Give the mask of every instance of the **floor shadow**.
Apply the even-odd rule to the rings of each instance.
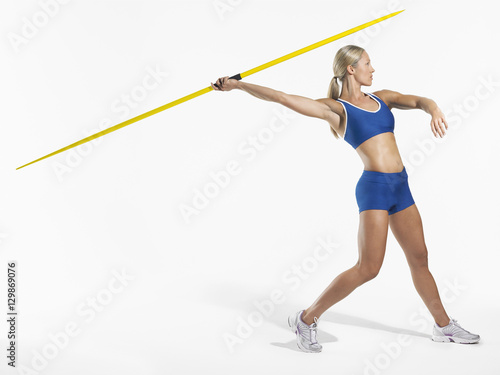
[[[296,339],[295,334],[291,332],[287,324],[286,328],[289,330],[290,334],[294,336],[294,338],[288,341],[284,342],[271,342],[270,345],[287,349],[299,352],[302,352],[302,350],[298,348]],[[325,331],[318,328],[317,335],[317,339],[320,344],[325,344],[338,341],[336,337],[329,333]]]
[[[322,315],[320,320],[327,321],[338,324],[350,325],[359,327],[364,328],[368,328],[383,331],[394,333],[405,334],[407,335],[425,338],[431,338],[432,335],[409,329],[398,327],[392,326],[363,318],[331,311],[327,311]]]
[[[335,312],[328,311],[323,314],[318,322],[318,327],[317,338],[319,343],[325,344],[339,341],[337,337],[326,331],[320,328],[322,320],[333,323],[383,331],[398,334],[402,334],[431,339],[431,335],[417,331],[400,327],[392,326],[375,321],[351,315]],[[291,331],[288,325],[286,313],[299,310],[289,306],[281,306],[272,317],[267,320],[288,331],[295,337],[285,342],[270,342],[270,345],[296,351],[301,351],[297,346],[295,335]]]
[[[403,334],[430,339],[432,335],[409,329],[389,325],[348,314],[345,314],[333,311],[326,311],[321,317],[318,322],[318,331],[317,335],[318,341],[322,344],[330,343],[338,341],[337,337],[326,331],[321,328],[321,321],[372,329],[398,334]],[[260,293],[253,293],[245,286],[239,287],[233,284],[226,284],[208,288],[204,290],[203,296],[206,301],[216,305],[223,305],[238,310],[244,317],[257,309],[248,301],[261,301],[270,297],[267,295],[260,295]],[[287,319],[289,315],[301,309],[286,303],[274,306],[271,316],[266,316],[266,321],[276,325],[279,327],[287,330],[291,336],[290,340],[283,342],[270,342],[270,345],[296,351],[300,351],[296,343],[295,333],[291,332]]]

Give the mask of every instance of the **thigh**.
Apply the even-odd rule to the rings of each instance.
[[[360,213],[365,210],[389,210],[392,204],[392,199],[393,193],[391,192],[390,185],[386,183],[382,183],[368,180],[368,179],[361,177],[356,186],[355,194]]]
[[[427,266],[427,250],[424,237],[422,221],[416,203],[407,208],[389,216],[389,224],[392,232],[405,254],[407,260],[410,267]]]
[[[360,218],[358,236],[358,242],[359,258],[358,262],[360,267],[364,269],[373,276],[378,272],[382,264],[385,254],[388,230],[388,224],[389,218],[387,210],[365,210],[360,213]]]

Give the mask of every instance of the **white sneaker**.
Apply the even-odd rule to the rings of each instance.
[[[301,317],[304,310],[298,312],[289,316],[288,319],[288,324],[292,331],[296,334],[297,340],[297,344],[300,349],[305,352],[312,353],[318,353],[322,351],[322,346],[318,343],[316,339],[317,331],[317,317],[314,318],[314,322],[310,325],[308,325],[302,321]]]
[[[439,327],[435,322],[433,330],[432,340],[438,342],[450,342],[466,344],[475,343],[479,342],[480,336],[472,333],[464,329],[458,324],[456,320],[450,317],[450,323],[443,327]]]

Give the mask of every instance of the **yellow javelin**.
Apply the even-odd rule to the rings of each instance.
[[[214,90],[211,86],[205,88],[159,107],[118,124],[87,137],[33,161],[17,168],[17,170],[34,163],[90,141],[105,135],[148,117],[162,111]],[[230,79],[240,80],[245,77],[299,55],[334,41],[361,30],[384,20],[392,17],[404,11],[405,10],[401,10],[376,19],[353,28],[341,33],[308,46],[247,71],[230,77]]]

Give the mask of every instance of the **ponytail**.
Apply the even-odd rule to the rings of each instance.
[[[340,88],[338,82],[338,77],[334,76],[331,81],[329,86],[328,91],[327,97],[330,98],[334,99],[338,99],[340,92]],[[334,130],[332,126],[330,126],[330,130],[337,140],[338,139],[340,138],[336,131]]]
[[[364,50],[364,49],[358,46],[352,45],[346,45],[338,50],[335,56],[333,63],[333,68],[334,76],[331,81],[328,90],[328,97],[337,100],[340,95],[340,89],[338,81],[339,79],[341,82],[345,79],[347,70],[347,66],[352,65],[350,66],[356,67],[357,64]],[[334,129],[330,126],[330,128],[334,136],[335,136],[338,140],[339,136]]]

